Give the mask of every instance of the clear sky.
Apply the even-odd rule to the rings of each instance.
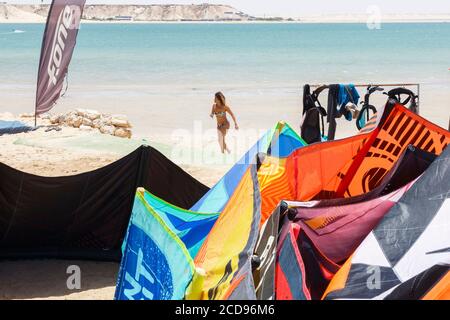
[[[450,0],[217,0],[202,0],[198,1],[194,0],[141,0],[87,0],[87,4],[193,4],[206,3],[228,4],[247,13],[258,15],[278,15],[295,17],[314,14],[353,13],[365,13],[370,6],[375,5],[379,6],[383,14],[404,13],[420,13],[429,14],[450,13]],[[41,3],[41,0],[0,0],[12,3]],[[44,0],[44,3],[50,3],[50,0]]]

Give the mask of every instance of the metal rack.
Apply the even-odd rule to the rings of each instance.
[[[420,113],[420,86],[422,86],[418,83],[401,83],[393,84],[387,83],[389,84],[383,84],[372,83],[368,84],[352,84],[357,88],[366,88],[369,86],[391,87],[416,87],[418,99],[417,98],[418,108],[418,113]],[[309,84],[311,88],[318,88],[327,84]]]

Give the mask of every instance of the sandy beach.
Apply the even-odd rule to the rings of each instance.
[[[68,300],[113,300],[117,274],[119,265],[115,263],[76,261],[48,260],[37,260],[35,261],[8,261],[0,263],[0,281],[1,285],[0,294],[0,300]],[[81,290],[71,290],[67,289],[67,268],[73,265],[79,266],[81,271]]]
[[[74,128],[63,127],[61,132],[52,131],[47,133],[43,128],[33,132],[11,135],[0,136],[0,161],[19,170],[42,176],[61,176],[74,175],[102,167],[126,155],[142,144],[149,143],[138,139],[124,139],[96,133],[83,132]],[[31,299],[108,300],[113,299],[119,265],[115,263],[89,262],[84,261],[38,260],[34,261],[0,261],[0,300],[19,299]],[[183,169],[207,185],[212,186],[225,172],[227,166],[211,168],[204,166],[195,166],[183,165]],[[82,274],[81,290],[69,291],[66,285],[67,278],[66,269],[73,264],[80,267]],[[163,144],[151,143],[160,150],[164,150]],[[0,119],[12,119],[4,115]]]
[[[143,144],[150,144],[170,157],[171,149],[168,144],[136,138],[126,139],[114,137],[95,132],[84,132],[78,129],[63,126],[60,132],[55,131],[45,132],[45,127],[32,132],[12,135],[5,135],[0,137],[0,162],[22,171],[42,176],[61,176],[74,175],[93,170],[107,165],[130,153]],[[0,300],[23,299],[111,300],[114,296],[117,275],[119,264],[111,263],[80,261],[45,260],[30,261],[0,261]],[[217,166],[199,165],[181,165],[183,169],[208,186],[213,186],[227,170],[229,165],[225,163]],[[68,290],[66,284],[67,278],[66,269],[73,264],[80,267],[82,274],[81,290]],[[30,118],[21,118],[2,113],[0,119],[7,120],[17,119],[32,124],[34,120]],[[44,125],[49,125],[48,121],[39,119],[37,124]],[[233,162],[234,158],[227,162]]]

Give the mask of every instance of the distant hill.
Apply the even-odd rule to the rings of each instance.
[[[275,18],[263,19],[251,16],[240,11],[230,6],[224,5],[200,4],[202,5],[86,5],[83,18],[86,20],[101,21],[243,21],[266,20],[283,20]],[[23,22],[40,22],[45,20],[49,9],[49,5],[25,5],[5,4],[0,4],[0,21]]]
[[[31,11],[25,10],[19,6],[12,5],[6,4],[0,4],[0,22],[42,22],[46,20],[43,17]]]

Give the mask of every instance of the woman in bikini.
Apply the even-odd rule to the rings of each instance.
[[[226,144],[225,139],[227,132],[230,128],[230,123],[227,118],[227,113],[229,113],[232,118],[235,125],[235,129],[238,130],[239,128],[235,116],[229,107],[226,103],[226,99],[223,93],[219,92],[215,94],[215,102],[212,109],[210,116],[212,118],[216,115],[217,122],[217,126],[219,143],[222,153],[226,152],[231,153]]]

